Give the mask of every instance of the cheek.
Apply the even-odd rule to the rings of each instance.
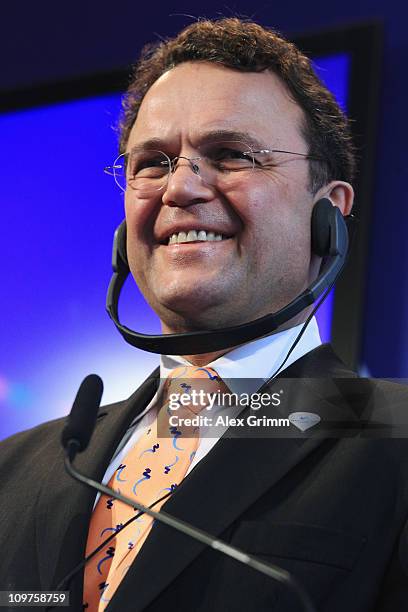
[[[261,257],[265,248],[267,248],[278,239],[281,232],[279,227],[282,223],[285,224],[285,213],[281,205],[281,200],[276,192],[272,190],[265,190],[264,186],[251,185],[251,187],[245,189],[245,186],[239,191],[232,192],[227,195],[229,203],[233,206],[237,214],[242,221],[243,229],[241,237],[241,241],[242,247],[247,249],[253,253],[258,253]]]
[[[139,198],[136,198],[132,192],[125,192],[125,213],[127,221],[128,230],[135,234],[141,234],[143,230],[149,222],[149,218],[151,215],[152,207],[150,200],[143,200]]]
[[[155,204],[150,198],[149,200],[137,198],[131,193],[125,193],[125,211],[127,226],[127,242],[129,262],[134,261],[136,254],[138,260],[143,259],[143,256],[147,254],[151,244],[151,238],[153,231],[153,221],[155,212]]]
[[[149,208],[146,203],[126,193],[125,196],[125,210],[127,229],[127,252],[129,265],[132,275],[136,281],[140,288],[145,285],[145,273],[148,268],[146,260],[147,255],[146,250],[146,241],[142,238],[148,226],[149,219],[148,210]]]
[[[228,194],[229,200],[235,207],[244,224],[244,230],[242,234],[241,247],[249,258],[251,271],[255,273],[260,271],[265,272],[269,270],[280,276],[292,273],[296,275],[303,274],[308,268],[310,260],[310,208],[307,194],[305,190],[299,190],[285,181],[266,190],[264,185],[252,185],[250,189],[242,189],[238,192]]]

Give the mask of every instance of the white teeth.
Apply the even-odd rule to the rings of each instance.
[[[187,242],[192,242],[197,240],[197,231],[195,230],[190,230],[187,235]]]
[[[200,241],[220,241],[227,238],[226,236],[210,231],[208,232],[204,230],[189,230],[188,233],[184,232],[175,233],[170,236],[168,240],[169,245],[178,243],[182,243]]]

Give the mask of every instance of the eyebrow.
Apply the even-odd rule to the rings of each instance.
[[[239,131],[227,129],[216,129],[218,130],[213,130],[204,134],[200,137],[200,144],[206,144],[206,142],[216,139],[225,140],[236,140],[241,141],[248,145],[252,148],[263,148],[265,145],[260,142],[256,137],[247,132],[243,131]]]
[[[224,140],[236,140],[241,141],[253,148],[261,149],[265,148],[265,144],[260,141],[254,136],[247,132],[227,129],[216,129],[200,134],[198,141],[198,146],[202,146],[215,139]],[[160,138],[154,137],[136,144],[132,149],[141,149],[146,150],[150,149],[161,150],[166,150],[168,147],[168,142]]]

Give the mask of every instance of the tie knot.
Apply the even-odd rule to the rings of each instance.
[[[217,393],[221,394],[230,393],[230,390],[215,370],[209,367],[187,366],[183,366],[175,368],[171,371],[165,383],[164,391],[166,398],[172,402],[173,408],[178,400],[182,405],[186,406],[195,413],[199,412],[208,405],[208,396]]]
[[[189,366],[182,366],[175,368],[169,373],[168,378],[170,380],[183,378],[184,379],[188,378],[195,379],[221,380],[218,374],[214,369],[209,367]]]

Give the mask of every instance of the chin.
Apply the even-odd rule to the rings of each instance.
[[[164,333],[179,333],[187,331],[202,331],[218,329],[233,326],[246,322],[242,317],[242,310],[236,308],[229,299],[219,302],[209,301],[207,293],[206,301],[198,299],[195,301],[178,299],[161,306],[160,310],[156,310],[163,324],[163,329],[168,330]]]
[[[207,316],[216,309],[218,310],[221,306],[220,302],[210,298],[212,297],[207,291],[206,295],[201,295],[195,292],[192,294],[188,294],[172,296],[160,301],[161,305],[161,308],[176,314],[184,318],[201,320],[201,319],[209,317]]]
[[[214,278],[206,282],[201,278],[190,278],[187,280],[182,280],[178,279],[174,281],[163,282],[157,292],[155,292],[157,302],[165,308],[176,312],[187,313],[195,313],[215,307],[227,302],[231,293],[226,289],[225,285],[220,285],[220,283],[214,283]]]

